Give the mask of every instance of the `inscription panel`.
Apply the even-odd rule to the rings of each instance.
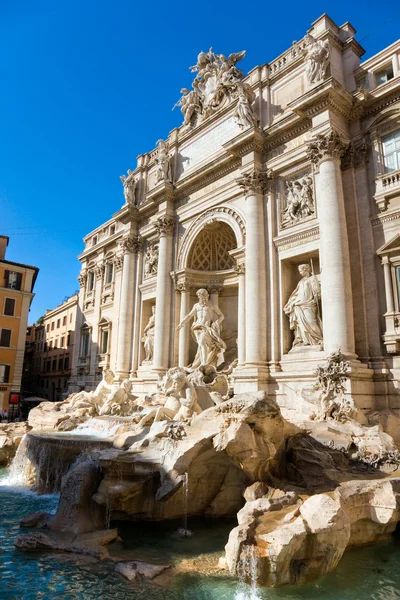
[[[226,120],[215,126],[193,142],[183,146],[179,150],[178,167],[177,179],[184,173],[212,155],[222,148],[222,145],[240,133],[239,127],[235,121],[233,115]]]

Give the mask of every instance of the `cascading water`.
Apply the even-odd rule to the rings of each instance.
[[[188,529],[188,503],[189,483],[189,479],[188,472],[185,472],[183,482],[183,488],[184,506],[183,527],[178,530],[178,533],[183,537],[188,537],[192,535],[192,531]]]
[[[10,466],[6,477],[2,479],[0,485],[14,487],[23,487],[27,485],[27,476],[30,465],[30,461],[27,454],[27,435],[25,434],[21,440]]]
[[[238,569],[238,575],[239,579],[237,589],[235,595],[234,600],[262,600],[257,589],[257,561],[254,544],[243,546],[240,563]]]

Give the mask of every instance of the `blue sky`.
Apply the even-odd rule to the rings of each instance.
[[[339,26],[349,20],[357,30],[357,38],[367,51],[364,58],[371,56],[400,37],[399,5],[395,0],[361,1],[261,3],[232,2],[152,2],[117,0],[20,1],[2,0],[0,4],[0,234],[10,235],[7,259],[39,266],[40,270],[29,320],[33,322],[49,308],[53,308],[78,288],[79,263],[75,257],[83,250],[83,236],[109,218],[124,203],[119,175],[136,165],[136,155],[153,149],[155,141],[183,122],[179,110],[171,111],[182,87],[189,87],[193,78],[188,66],[195,64],[198,52],[213,46],[216,52],[227,54],[246,49],[247,55],[240,65],[244,71],[272,60],[303,36],[314,20],[325,11]],[[396,17],[385,24],[386,19],[397,13]]]

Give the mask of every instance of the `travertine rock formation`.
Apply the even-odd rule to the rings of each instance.
[[[31,428],[26,422],[17,422],[15,423],[6,423],[0,424],[0,466],[5,466],[9,464],[16,453],[17,448],[23,437]]]

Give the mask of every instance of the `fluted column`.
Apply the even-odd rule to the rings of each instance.
[[[245,338],[246,322],[245,296],[246,292],[245,281],[245,268],[244,264],[239,264],[234,268],[238,274],[238,336],[237,340],[238,354],[238,360],[239,366],[246,362],[246,342]]]
[[[343,354],[355,357],[353,306],[350,270],[349,250],[340,162],[346,147],[337,133],[332,131],[324,135],[320,134],[309,143],[308,154],[310,159],[319,170],[316,180],[316,194],[320,232],[320,249],[323,328],[324,351],[328,354],[340,349]]]
[[[386,313],[394,313],[394,301],[392,281],[391,272],[391,268],[389,260],[387,256],[382,258],[382,262],[384,271],[384,279],[387,308]]]
[[[185,323],[179,331],[179,347],[178,366],[184,367],[188,365],[189,359],[189,342],[190,324]],[[190,311],[190,287],[186,284],[178,284],[177,288],[180,292],[181,303],[180,304],[180,323]]]
[[[245,286],[245,299],[246,309],[245,314],[246,332],[245,336],[246,358],[246,365],[266,366],[267,350],[267,314],[266,287],[265,234],[263,196],[265,190],[266,176],[255,169],[252,173],[246,174],[237,182],[244,189],[246,200],[246,250],[245,267],[246,271]]]
[[[140,345],[141,344],[140,337],[140,316],[141,294],[139,286],[141,282],[141,276],[143,268],[143,245],[142,243],[138,249],[135,291],[135,300],[133,332],[132,354],[131,377],[135,377],[139,365]]]
[[[134,300],[134,291],[137,253],[141,244],[141,239],[137,236],[133,237],[127,236],[120,241],[120,246],[123,253],[123,259],[120,302],[117,348],[116,375],[119,380],[121,380],[128,377],[130,372],[133,328]]]
[[[156,228],[160,237],[159,244],[159,254],[157,276],[156,301],[155,326],[154,349],[154,355],[153,368],[158,371],[165,371],[169,365],[169,355],[171,327],[171,304],[172,282],[170,274],[172,267],[173,234],[175,219],[169,216],[165,216],[158,219],[156,224]]]

